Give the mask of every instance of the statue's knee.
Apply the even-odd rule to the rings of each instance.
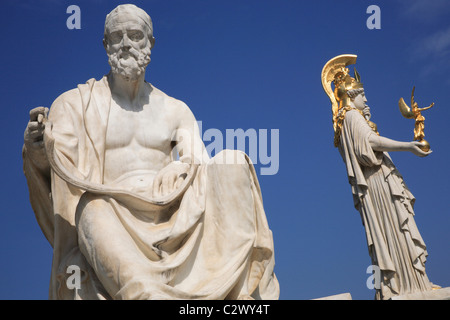
[[[246,184],[250,178],[250,171],[249,162],[248,158],[244,152],[237,150],[223,150],[210,160],[207,167],[208,175],[215,176],[220,179],[226,178],[229,181],[233,181],[236,183],[242,183]]]
[[[75,218],[75,223],[78,230],[80,225],[84,224],[84,221],[88,220],[92,220],[99,212],[105,201],[102,197],[89,192],[85,192],[80,198],[79,202],[76,209]]]
[[[239,150],[232,150],[226,149],[222,151],[221,151],[210,160],[209,164],[229,164],[227,165],[236,164],[248,164],[248,158],[245,153]]]

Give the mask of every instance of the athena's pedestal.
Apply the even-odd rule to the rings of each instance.
[[[392,297],[391,300],[450,300],[450,287],[446,287],[446,288],[437,289],[429,291],[423,292],[414,293]]]
[[[330,296],[322,297],[323,298],[312,299],[315,300],[352,300],[351,294],[349,293],[341,293],[343,294],[338,294]]]

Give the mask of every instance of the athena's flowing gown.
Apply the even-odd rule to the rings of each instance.
[[[431,290],[432,287],[425,272],[425,264],[427,253],[425,244],[416,226],[413,207],[415,199],[407,187],[388,154],[374,151],[369,144],[370,135],[375,134],[360,113],[356,110],[350,110],[346,114],[342,129],[339,150],[346,165],[347,171],[353,194],[355,207],[360,212],[365,231],[370,256],[373,264],[379,266],[381,273],[381,284],[376,293],[376,299],[388,299],[393,296],[421,291]]]

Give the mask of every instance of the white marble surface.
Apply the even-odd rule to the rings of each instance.
[[[47,118],[47,108],[32,109],[26,130],[23,156],[31,203],[40,227],[54,249],[49,298],[54,299],[279,299],[279,286],[274,271],[274,250],[272,234],[267,223],[256,173],[247,155],[239,151],[225,150],[211,159],[207,155],[194,115],[185,103],[169,96],[145,81],[145,73],[154,43],[152,21],[144,11],[132,5],[116,7],[106,18],[104,44],[112,71],[100,80],[93,79],[59,96],[52,105]],[[75,290],[67,285],[69,270],[81,269],[80,287]],[[173,157],[176,151],[180,160]]]

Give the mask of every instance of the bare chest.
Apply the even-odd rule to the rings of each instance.
[[[153,108],[148,104],[139,110],[126,110],[112,102],[108,120],[108,125],[106,133],[106,150],[119,149],[126,148],[130,146],[161,151],[165,153],[171,149],[172,132],[174,131],[174,127],[161,109]]]

